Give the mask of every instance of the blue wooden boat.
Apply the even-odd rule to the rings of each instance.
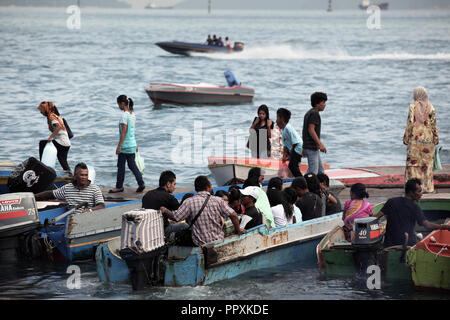
[[[235,42],[233,47],[229,51],[226,46],[219,46],[209,45],[197,43],[192,43],[176,41],[169,42],[158,42],[155,44],[164,50],[174,54],[186,55],[190,55],[193,53],[227,53],[238,52],[243,51],[244,45],[242,42]]]
[[[276,267],[283,264],[296,262],[314,265],[316,261],[316,247],[322,237],[343,220],[340,213],[278,228],[269,228],[263,225],[250,229],[246,234],[228,236],[222,241],[213,242],[201,247],[191,247],[169,246],[160,262],[160,284],[164,286],[193,286],[210,284],[214,282],[232,278],[247,272],[264,268]],[[111,240],[101,244],[97,247],[96,254],[97,271],[101,281],[110,282],[129,282],[130,272],[126,262],[120,257],[120,236]],[[205,248],[215,251],[216,259],[209,263],[205,256]]]
[[[51,252],[58,256],[62,255],[63,259],[70,262],[74,261],[94,259],[95,247],[100,243],[120,235],[121,229],[121,217],[124,212],[138,208],[142,205],[140,200],[136,200],[115,204],[109,205],[104,209],[94,211],[88,214],[70,215],[53,224],[48,222],[67,213],[67,207],[48,210],[39,212],[40,220],[43,225],[43,227],[35,231],[44,241],[50,250],[58,252]]]

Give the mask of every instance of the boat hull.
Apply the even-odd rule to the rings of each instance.
[[[155,44],[164,50],[173,54],[186,55],[190,55],[193,53],[230,53],[243,51],[241,47],[234,47],[228,50],[226,46],[221,47],[219,46],[212,46],[203,44],[182,42],[176,41],[170,42],[159,42]]]
[[[345,186],[349,187],[356,183],[361,183],[365,184],[367,188],[403,188],[405,183],[404,176],[405,170],[405,166],[372,166],[368,167],[360,167],[340,169],[335,169],[325,172],[329,175],[330,179],[335,179],[341,181]],[[450,164],[443,164],[441,170],[434,172],[434,184],[435,188],[446,188],[450,187]]]
[[[265,180],[269,180],[273,177],[277,177],[283,161],[276,159],[266,159],[231,157],[208,157],[208,167],[212,174],[218,186],[222,186],[228,183],[230,180],[235,179],[243,181],[248,178],[248,173],[252,168],[257,167],[261,168],[263,172]],[[299,170],[304,173],[308,170],[308,165],[304,163],[299,163]],[[324,167],[328,170],[329,164],[324,162]],[[293,178],[291,176],[285,178]]]
[[[250,88],[240,86],[226,87],[216,86],[218,87],[206,87],[190,85],[182,86],[184,85],[164,84],[151,83],[149,87],[145,89],[149,97],[155,104],[170,103],[186,105],[192,105],[215,104],[219,105],[224,104],[242,104],[249,103],[253,100],[254,90]]]
[[[219,281],[232,278],[250,271],[277,266],[288,263],[299,263],[311,265],[315,262],[315,246],[329,230],[341,222],[341,214],[337,214],[283,227],[269,229],[265,226],[256,227],[250,230],[245,234],[239,236],[235,235],[227,237],[222,241],[210,243],[207,247],[212,247],[217,255],[217,260],[210,264],[205,259],[202,248],[196,247],[169,247],[164,264],[165,272],[163,282],[163,286],[189,286],[206,285]],[[118,253],[120,248],[120,239],[115,239],[108,242],[100,244],[96,252],[97,271],[101,281],[124,282],[129,280],[128,266]]]
[[[385,279],[394,280],[405,280],[411,282],[417,283],[416,287],[437,286],[443,290],[441,283],[446,282],[450,287],[450,256],[446,259],[442,258],[440,263],[430,263],[435,258],[436,254],[431,254],[425,250],[417,248],[422,241],[412,248],[407,246],[406,250],[400,246],[386,248],[377,252],[377,260],[382,272],[381,274]],[[349,244],[347,245],[341,228],[337,227],[324,237],[317,248],[317,255],[318,265],[323,272],[330,276],[353,276],[360,271],[356,261],[356,255],[357,251]],[[450,217],[450,194],[435,195],[436,198],[423,199],[419,201],[419,205],[423,211],[426,219],[437,223],[441,223]],[[374,215],[383,207],[384,203],[374,206]],[[424,233],[428,231],[427,230],[417,226],[416,231]],[[427,235],[426,239],[430,238],[433,234],[433,232]],[[447,270],[445,273],[441,270]]]
[[[450,231],[446,230],[435,230],[409,250],[407,254],[408,259],[408,263],[411,269],[412,279],[416,288],[420,290],[450,291]]]

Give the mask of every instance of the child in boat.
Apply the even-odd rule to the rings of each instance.
[[[353,223],[356,218],[360,218],[369,217],[373,215],[373,206],[368,202],[363,199],[370,197],[366,190],[366,186],[361,183],[357,183],[352,185],[350,192],[351,199],[345,202],[344,207],[342,218],[344,223],[344,227],[343,227],[347,241],[350,241],[350,233],[353,228]]]

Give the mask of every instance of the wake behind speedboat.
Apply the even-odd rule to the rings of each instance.
[[[239,104],[248,103],[252,101],[254,94],[254,89],[243,86],[235,79],[233,74],[229,71],[225,72],[225,73],[229,86],[218,86],[213,84],[201,83],[196,85],[184,84],[156,83],[151,83],[145,90],[152,101],[156,104],[171,103],[187,105],[198,104]]]
[[[170,42],[159,42],[155,44],[164,50],[165,50],[171,53],[176,54],[185,55],[189,55],[193,53],[230,53],[243,51],[244,43],[240,42],[235,42],[233,47],[229,49],[225,46],[210,45],[198,43],[191,43],[185,42],[174,41]]]

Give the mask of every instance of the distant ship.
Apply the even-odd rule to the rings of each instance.
[[[166,5],[155,3],[157,2],[153,0],[144,8],[147,9],[173,9],[177,3],[178,4],[182,2],[183,1],[172,1],[172,4],[164,4]]]
[[[368,0],[363,0],[359,6],[360,9],[365,10],[370,6],[373,5],[377,6],[382,10],[387,10],[389,5],[390,4],[386,2],[382,3],[374,2],[376,3],[370,3],[370,1]]]

